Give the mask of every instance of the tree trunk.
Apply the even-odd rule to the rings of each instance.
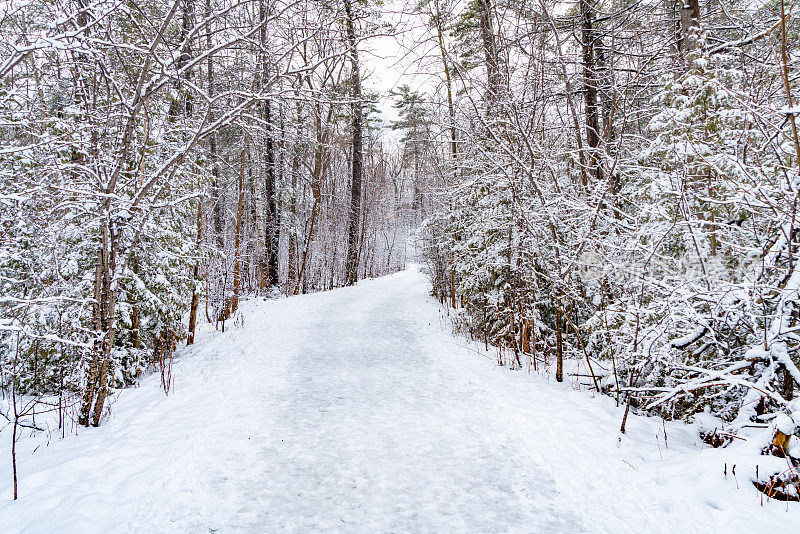
[[[111,286],[111,280],[115,265],[118,236],[109,228],[110,220],[108,212],[101,229],[101,238],[97,256],[94,290],[95,302],[93,307],[94,323],[96,338],[91,360],[86,375],[86,384],[79,414],[79,424],[87,427],[90,423],[98,427],[107,393],[107,378],[115,332],[115,306],[116,296]],[[102,203],[105,210],[110,209],[110,204],[107,200]]]
[[[438,0],[435,0],[435,11],[433,18],[437,33],[437,39],[442,60],[442,64],[445,77],[448,108],[450,136],[450,146],[451,150],[452,164],[455,165],[457,157],[457,134],[455,120],[455,115],[450,67],[444,40],[444,24]]]
[[[556,366],[556,380],[559,382],[563,382],[563,316],[562,303],[559,297],[556,302],[557,309],[556,310],[556,355],[557,359]]]
[[[595,61],[595,45],[597,37],[594,26],[594,7],[591,0],[580,0],[580,6],[582,21],[583,74],[586,122],[586,140],[589,153],[586,159],[589,168],[588,172],[599,184],[602,180],[602,162],[598,149],[600,144],[597,71]]]
[[[184,69],[192,57],[191,42],[188,38],[194,24],[194,0],[181,0],[182,6],[182,17],[179,38],[181,46],[176,66],[179,72]],[[191,93],[186,90],[180,79],[191,80],[191,69],[188,69],[177,77],[174,83],[176,95],[170,104],[168,115],[169,120],[173,121],[182,116],[191,116],[192,110],[192,102]]]
[[[346,27],[351,63],[352,119],[352,139],[350,205],[348,237],[348,244],[345,271],[345,285],[352,285],[357,281],[358,273],[359,226],[361,206],[363,162],[362,117],[361,85],[356,37],[355,30],[354,17],[351,7],[351,0],[344,0],[346,19]]]
[[[261,115],[264,122],[264,175],[265,213],[264,256],[262,266],[261,285],[272,286],[277,285],[279,276],[278,253],[280,230],[278,220],[278,212],[276,184],[275,146],[272,112],[272,102],[271,98],[266,98],[261,105]],[[269,70],[267,21],[268,15],[268,7],[265,0],[259,0],[261,26],[259,32],[259,58],[260,68],[258,76],[259,89],[263,92],[269,90]]]
[[[212,183],[213,221],[217,247],[219,253],[222,253],[224,248],[224,238],[223,199],[221,190],[220,175],[219,167],[217,161],[217,150],[216,133],[212,131],[208,137],[209,149],[209,156],[212,166]],[[210,52],[207,58],[207,93],[211,99],[215,93],[213,60],[213,56]],[[206,19],[210,18],[212,13],[210,0],[206,0],[205,12],[204,15]],[[207,33],[207,50],[213,49],[212,33],[210,27]],[[212,108],[209,112],[209,122],[214,122],[214,113]]]
[[[246,140],[245,145],[242,149],[240,164],[240,169],[238,183],[238,193],[237,214],[234,241],[234,264],[233,295],[231,299],[227,315],[229,316],[238,309],[238,304],[241,291],[241,234],[243,213],[244,181],[244,175],[246,162],[247,148]]]
[[[287,294],[292,294],[296,293],[296,288],[299,282],[299,278],[298,274],[299,270],[297,264],[299,255],[297,234],[298,230],[297,209],[297,190],[300,178],[301,156],[300,136],[302,129],[302,107],[299,99],[296,103],[296,134],[292,153],[291,174],[291,193],[290,202],[291,226],[289,230],[287,286]]]
[[[197,311],[200,299],[200,293],[198,285],[200,280],[200,261],[198,257],[195,261],[193,269],[193,289],[190,307],[190,312],[187,339],[187,345],[194,344],[197,318]],[[196,241],[197,251],[199,253],[202,241],[202,197],[198,199],[197,219],[196,223],[197,227]]]
[[[278,283],[278,253],[279,231],[277,224],[277,212],[276,191],[274,141],[273,137],[271,101],[267,99],[265,103],[263,112],[265,124],[265,165],[266,169],[265,176],[266,213],[265,222],[265,250],[267,262],[267,285],[272,286]]]
[[[479,18],[479,26],[485,59],[487,82],[486,102],[487,106],[487,117],[490,117],[500,94],[500,80],[499,57],[496,40],[493,27],[493,10],[491,0],[477,0],[477,6]]]
[[[140,325],[139,312],[138,305],[134,304],[132,308],[131,317],[131,332],[132,330],[131,344],[133,348],[138,349],[140,346]]]
[[[679,0],[681,4],[680,13],[680,34],[678,44],[678,49],[682,60],[685,61],[688,53],[697,48],[698,44],[697,40],[699,27],[701,16],[699,0]]]

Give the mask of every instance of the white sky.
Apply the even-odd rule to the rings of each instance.
[[[363,65],[364,86],[367,90],[379,92],[381,96],[378,106],[386,123],[398,118],[397,111],[392,107],[395,101],[389,91],[407,83],[413,91],[430,92],[436,87],[441,66],[437,61],[425,60],[426,56],[436,59],[438,51],[432,42],[423,42],[427,35],[424,16],[411,13],[410,7],[417,3],[413,0],[386,0],[381,10],[384,14],[382,20],[390,22],[396,30],[395,36],[384,36],[372,38],[362,43],[359,50]],[[388,130],[384,134],[384,141],[390,145],[397,141],[399,133]]]

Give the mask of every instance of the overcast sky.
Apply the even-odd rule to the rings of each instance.
[[[398,117],[397,112],[392,106],[395,101],[389,92],[404,84],[408,84],[412,89],[422,92],[431,92],[438,82],[438,74],[440,67],[435,61],[425,60],[426,56],[435,58],[436,50],[432,43],[423,42],[426,36],[424,16],[411,13],[408,5],[413,5],[417,2],[404,0],[387,0],[381,10],[384,14],[382,19],[391,23],[396,31],[394,36],[384,36],[372,38],[362,43],[359,50],[363,65],[364,84],[366,89],[380,93],[381,97],[378,106],[387,125]],[[388,131],[383,135],[386,142],[391,143],[398,138],[395,132]]]

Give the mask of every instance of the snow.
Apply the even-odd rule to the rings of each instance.
[[[705,326],[699,326],[692,332],[682,337],[675,339],[671,340],[670,343],[674,348],[683,349],[694,343],[702,337],[708,332],[708,328]]]
[[[181,350],[174,370],[175,390],[165,397],[156,375],[114,398],[112,416],[103,426],[41,446],[41,437],[24,439],[19,443],[20,500],[10,501],[10,464],[0,464],[0,529],[4,532],[307,532],[444,531],[505,532],[743,532],[781,530],[800,520],[798,506],[764,501],[750,482],[753,456],[749,448],[707,449],[698,440],[696,427],[630,415],[625,435],[618,433],[624,407],[616,407],[613,399],[576,390],[575,384],[557,384],[545,376],[509,370],[475,354],[479,347],[448,335],[448,326],[417,267],[403,272],[330,292],[276,300],[245,302],[240,320],[229,323],[226,333],[202,332],[196,345]],[[0,436],[5,444],[11,439],[5,430]],[[781,459],[761,456],[770,465]]]
[[[785,414],[778,414],[773,422],[773,426],[779,431],[786,435],[792,435],[794,432],[796,427],[795,423],[792,418]]]

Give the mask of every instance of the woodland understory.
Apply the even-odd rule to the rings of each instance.
[[[753,483],[774,498],[800,500],[800,401],[794,399],[800,380],[800,293],[798,191],[800,180],[798,6],[781,0],[422,0],[405,4],[357,0],[13,0],[0,9],[0,412],[17,433],[37,430],[36,413],[56,412],[59,426],[103,424],[110,392],[134,385],[145,373],[160,372],[165,393],[171,389],[170,362],[179,343],[192,344],[199,319],[223,329],[236,319],[239,301],[325,290],[402,269],[417,249],[431,277],[434,295],[448,308],[456,329],[499,349],[499,364],[522,369],[553,362],[560,382],[568,359],[585,361],[590,387],[613,397],[626,410],[703,423],[703,439],[718,448],[747,439],[763,453],[785,457],[790,469],[758,476]],[[421,73],[387,95],[372,90],[362,51],[371,41],[393,35]],[[391,99],[397,119],[381,120],[380,103]],[[397,142],[385,142],[385,129],[394,131]]]

